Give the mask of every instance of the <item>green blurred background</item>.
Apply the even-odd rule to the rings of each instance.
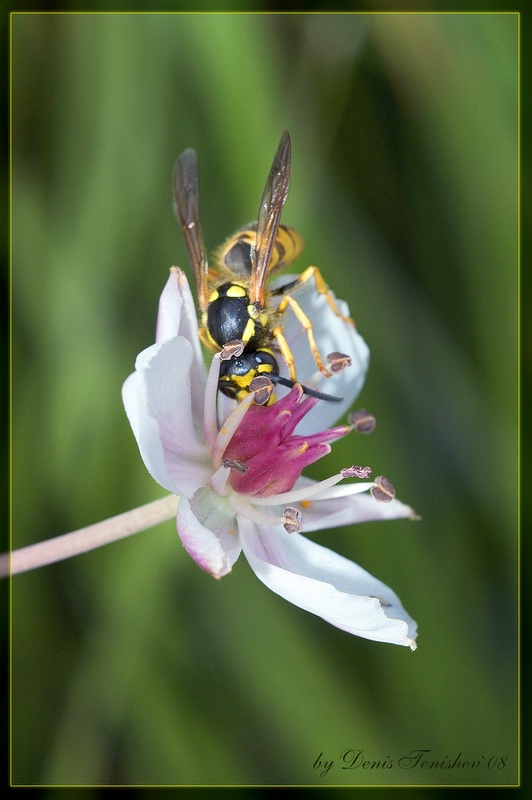
[[[353,638],[276,597],[257,580],[243,558],[220,583],[203,573],[181,548],[173,522],[66,562],[14,578],[12,586],[12,782],[19,784],[210,784],[391,785],[512,784],[517,780],[517,363],[518,17],[514,14],[259,15],[225,14],[16,15],[13,19],[13,547],[25,545],[95,522],[164,495],[144,468],[121,404],[120,391],[138,352],[153,342],[157,303],[171,264],[187,264],[171,201],[171,175],[175,157],[188,145],[197,148],[201,165],[203,227],[209,250],[255,215],[266,176],[283,128],[293,136],[292,188],[283,219],[302,233],[306,247],[300,267],[317,263],[338,295],[347,300],[373,355],[366,386],[357,404],[374,412],[379,424],[372,437],[348,437],[310,473],[319,478],[355,461],[387,475],[424,520],[372,523],[315,535],[317,540],[356,561],[394,588],[419,626],[418,651]],[[400,769],[399,758],[421,748],[430,760],[481,760],[478,769]],[[364,759],[393,762],[392,769],[342,769],[342,752],[362,750]],[[318,759],[336,762],[325,776],[315,766]]]

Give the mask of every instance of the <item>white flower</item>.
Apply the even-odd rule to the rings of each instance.
[[[324,298],[309,286],[298,294],[298,301],[314,324],[316,339],[322,352],[344,351],[352,358],[352,366],[329,378],[309,374],[316,371],[300,326],[287,317],[284,332],[295,356],[300,381],[344,398],[344,403],[328,403],[306,395],[298,384],[271,406],[254,405],[252,393],[238,405],[218,393],[219,358],[215,355],[208,373],[202,356],[194,303],[184,272],[174,267],[160,299],[156,343],[138,355],[135,372],[126,380],[122,391],[125,408],[147,469],[161,486],[180,496],[176,527],[185,549],[203,569],[219,579],[228,573],[242,551],[258,578],[278,595],[346,631],[370,639],[415,647],[416,627],[393,591],[356,564],[299,534],[360,522],[413,516],[413,510],[393,497],[393,488],[384,478],[371,482],[340,483],[346,477],[365,476],[369,468],[352,467],[319,483],[301,476],[302,468],[331,451],[329,442],[351,432],[349,424],[323,430],[347,410],[362,386],[370,357],[366,345],[355,329],[336,316]],[[348,314],[345,304],[337,301],[342,313]]]

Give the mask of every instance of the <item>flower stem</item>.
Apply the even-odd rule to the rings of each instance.
[[[75,556],[142,531],[176,516],[179,498],[174,493],[167,496],[95,524],[7,553],[0,555],[0,578],[30,570]]]

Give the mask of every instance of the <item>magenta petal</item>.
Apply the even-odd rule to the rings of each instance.
[[[307,413],[317,405],[320,401],[316,398],[305,395],[303,395],[298,403],[290,410],[292,411],[289,423],[285,428],[285,435],[290,434],[294,431],[298,423],[304,418]],[[291,390],[289,397],[294,393],[296,389],[301,389],[297,386]]]
[[[321,443],[310,446],[293,445],[290,439],[287,444],[276,448],[275,451],[267,450],[252,457],[246,463],[247,468],[244,473],[232,468],[229,480],[232,489],[244,495],[254,495],[258,497],[266,497],[285,492],[290,491],[300,476],[303,469],[329,453],[331,449],[327,443]]]
[[[225,452],[225,457],[234,460],[246,461],[260,449],[261,453],[275,448],[289,437],[299,421],[318,401],[313,398],[304,397],[300,386],[296,385],[289,393],[269,406],[260,406],[252,405],[248,410],[244,419],[233,436]]]
[[[224,456],[230,459],[246,461],[260,449],[274,450],[283,440],[283,434],[285,426],[291,415],[290,410],[277,410],[273,414],[270,409],[275,409],[275,405],[270,407],[256,406],[251,406],[233,436],[225,451]],[[254,414],[255,409],[260,411],[264,410],[264,414]]]
[[[224,458],[228,466],[231,461],[235,463],[229,479],[231,487],[239,493],[261,497],[267,497],[277,493],[289,491],[307,466],[330,452],[328,442],[345,435],[351,429],[347,426],[341,426],[305,437],[292,434],[298,423],[318,402],[316,398],[305,396],[301,387],[296,384],[288,394],[270,406],[251,406],[248,410],[224,452]]]

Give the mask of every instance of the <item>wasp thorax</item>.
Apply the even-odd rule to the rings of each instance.
[[[246,287],[236,282],[228,282],[217,288],[211,295],[207,313],[207,327],[210,338],[220,349],[233,340],[240,340],[244,345],[246,349],[256,349],[263,343],[267,328],[267,317],[258,312],[256,306],[250,303]]]

